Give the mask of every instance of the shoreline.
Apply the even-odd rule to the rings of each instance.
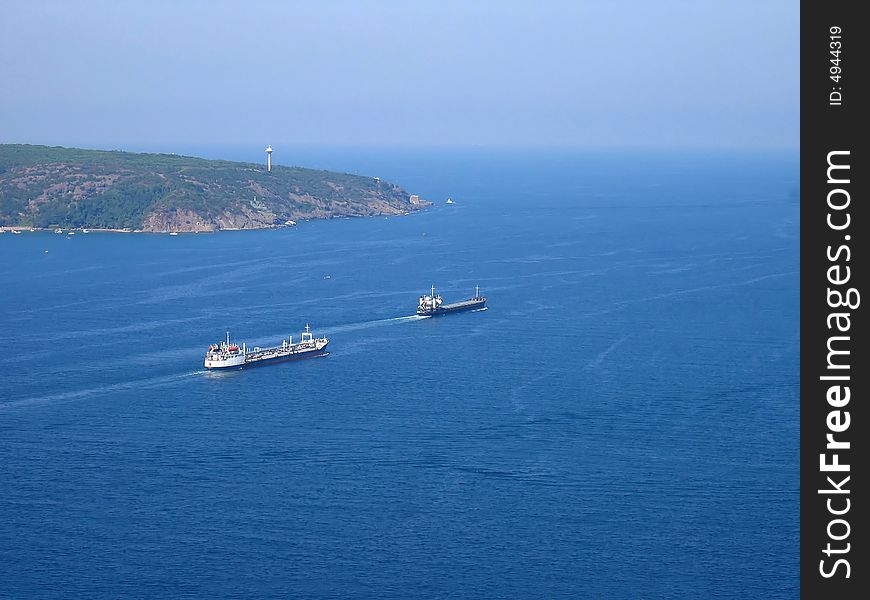
[[[300,167],[277,165],[272,169],[251,163],[149,153],[131,153],[33,145],[0,143],[0,162],[5,166],[0,175],[0,195],[6,200],[0,212],[0,233],[59,230],[80,232],[181,234],[228,230],[269,229],[290,226],[304,219],[319,219],[394,216],[424,208],[428,203],[397,185],[375,177]],[[79,225],[64,225],[64,218]]]
[[[60,226],[48,228],[23,225],[17,226],[0,225],[0,234],[11,233],[41,233],[45,232],[57,234],[57,229],[67,235],[71,232],[77,233],[115,233],[138,234],[173,235],[194,234],[213,234],[225,231],[229,232],[246,231],[257,231],[279,229],[291,229],[298,226],[300,222],[292,221],[285,224],[279,224],[256,227],[204,229],[196,230],[151,230],[123,228],[64,227]],[[377,217],[398,217],[411,215],[411,210],[400,214],[354,216],[336,215],[323,218],[303,219],[302,221],[307,222],[315,220],[322,221],[349,219],[365,219]]]
[[[10,226],[0,226],[0,233],[14,232],[25,233],[56,233],[60,229],[64,234],[75,233],[114,233],[133,234],[180,235],[185,234],[218,233],[222,231],[251,231],[273,229],[289,229],[296,225],[278,225],[265,227],[209,229],[186,231],[174,231],[166,230],[158,231],[154,230],[105,228],[71,228],[65,227],[49,228]]]

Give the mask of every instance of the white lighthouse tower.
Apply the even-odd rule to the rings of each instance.
[[[267,154],[267,171],[271,173],[272,166],[271,157],[273,150],[271,146],[272,145],[270,145],[266,147],[265,151]]]

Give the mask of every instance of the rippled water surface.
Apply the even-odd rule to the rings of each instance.
[[[304,222],[295,229],[178,236],[38,233],[0,237],[0,596],[181,596],[416,597],[790,598],[798,596],[798,164],[795,156],[382,152],[301,155],[296,162],[381,176],[435,201],[433,209],[406,217]],[[327,357],[245,371],[206,374],[201,366],[204,349],[229,329],[237,340],[262,345],[299,332],[306,322],[332,339]],[[488,298],[489,310],[435,319],[412,319],[417,297],[435,283],[449,300],[467,297],[478,283]]]

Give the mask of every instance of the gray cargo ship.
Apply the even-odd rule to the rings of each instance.
[[[436,293],[434,284],[431,289],[431,295],[426,295],[420,296],[417,310],[417,314],[423,316],[438,316],[455,312],[459,312],[473,310],[477,310],[485,308],[486,298],[481,296],[479,292],[479,286],[476,286],[475,294],[471,299],[453,303],[444,304],[441,295]]]

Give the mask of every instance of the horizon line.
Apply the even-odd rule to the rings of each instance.
[[[733,152],[800,152],[800,145],[752,145],[724,144],[720,145],[680,144],[641,144],[519,143],[504,144],[486,143],[467,144],[429,143],[376,143],[288,142],[277,140],[266,143],[256,143],[248,141],[234,142],[128,142],[120,147],[115,144],[92,141],[66,142],[20,141],[0,139],[0,145],[25,145],[139,153],[174,154],[179,150],[190,151],[195,149],[256,148],[257,153],[270,144],[277,151],[282,148],[297,150],[353,150],[360,149],[373,150],[454,150],[458,151],[539,150],[588,151],[693,151],[710,152],[714,151]]]

